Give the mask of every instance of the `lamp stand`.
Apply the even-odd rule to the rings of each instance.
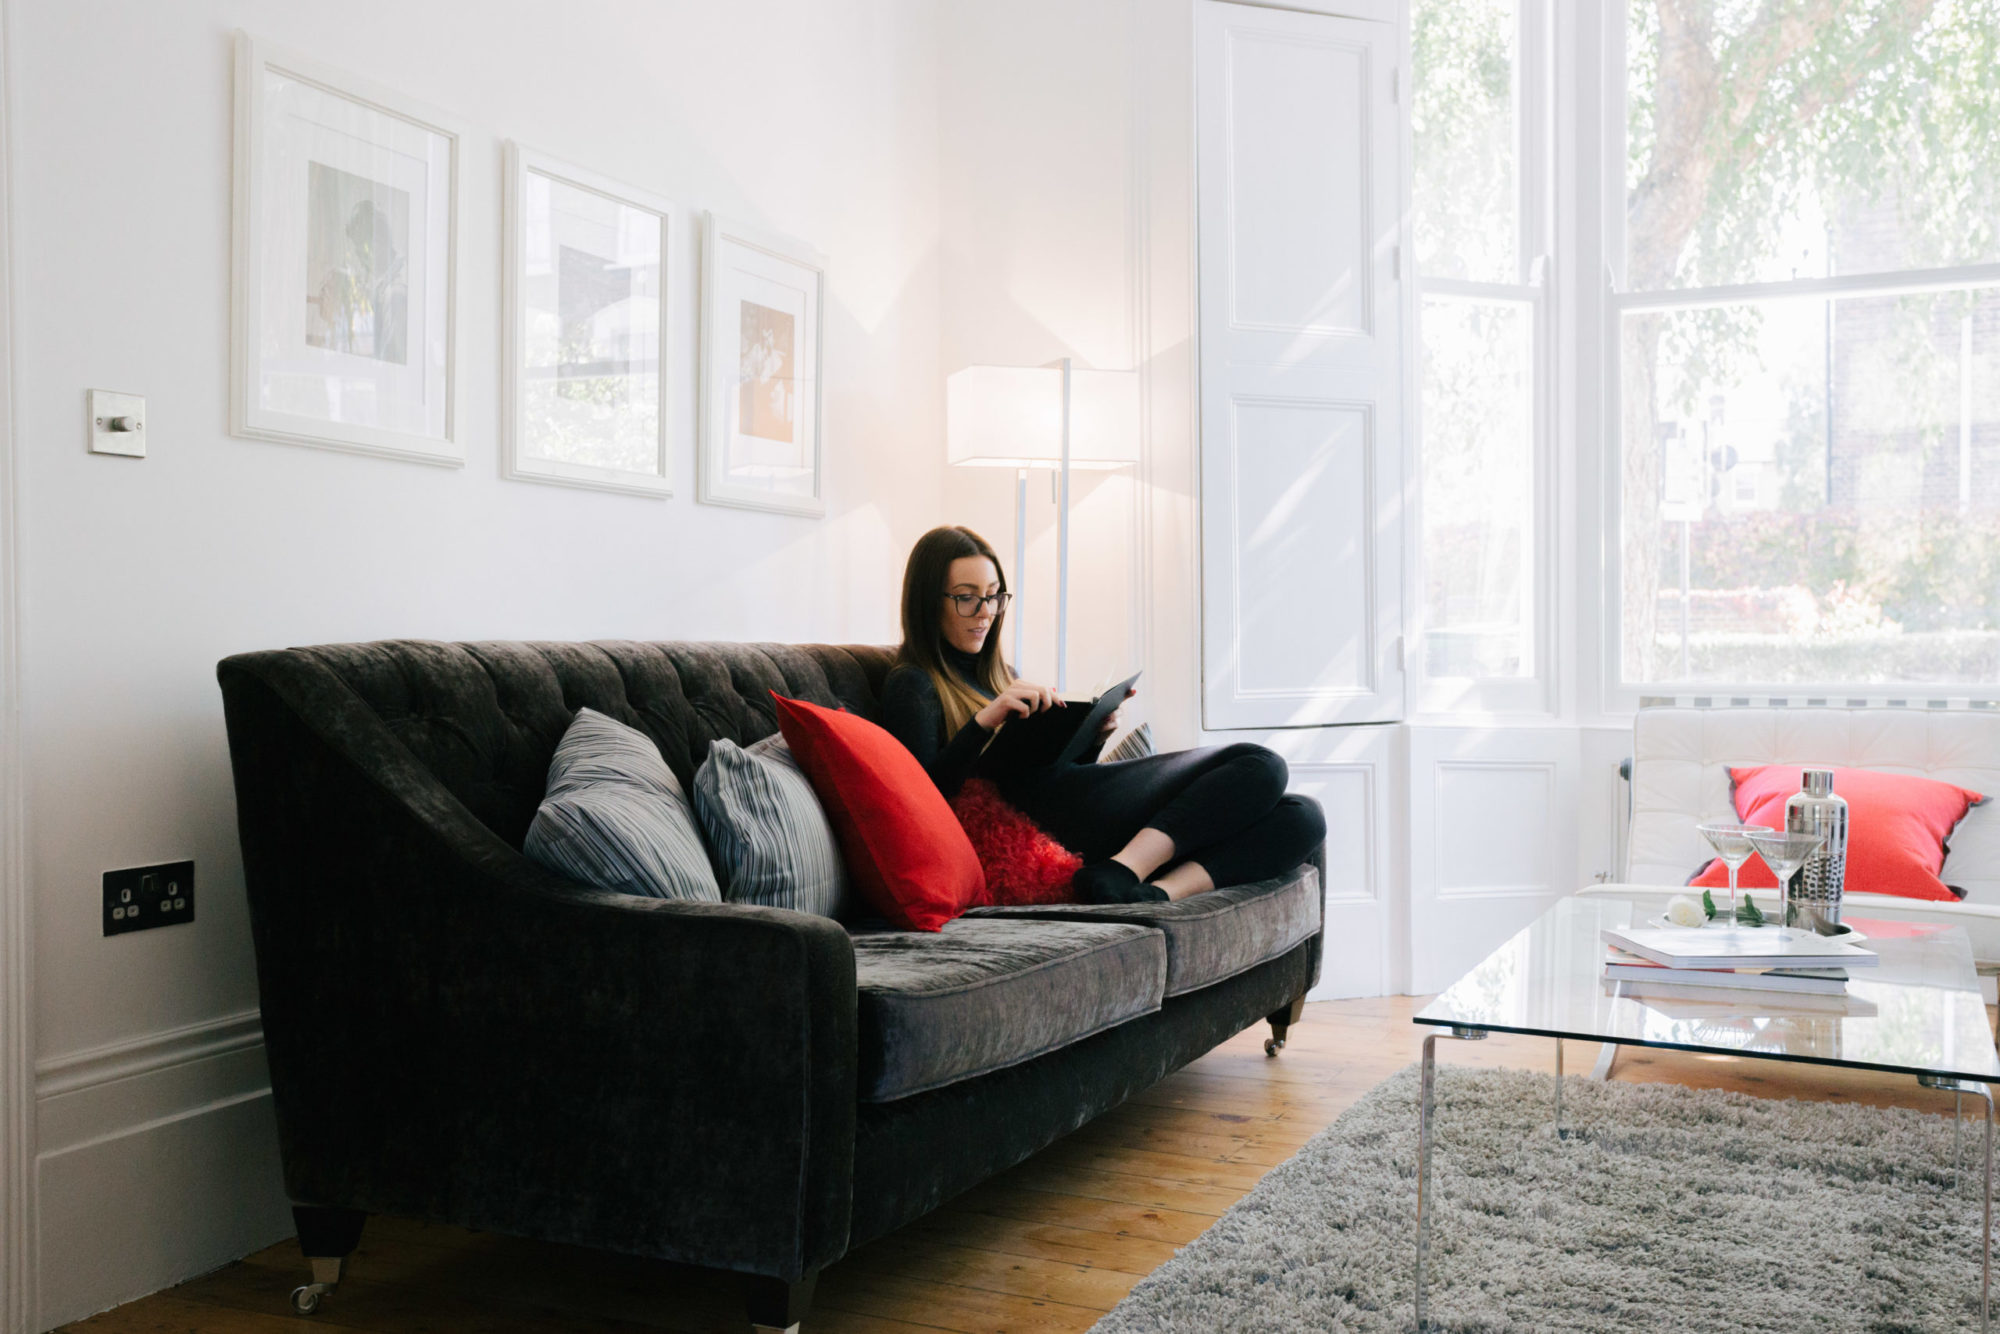
[[[1015,545],[1013,586],[1018,599],[1020,589],[1025,588],[1025,511],[1028,468],[1017,468],[1016,489]],[[1020,671],[1023,617],[1017,611],[1012,626],[1012,657],[1008,666],[1010,673]]]
[[[1059,488],[1057,520],[1057,562],[1056,692],[1060,696],[1066,691],[1067,607],[1068,598],[1069,514],[1071,494],[1071,437],[1072,363],[1070,358],[1061,358],[1061,426]]]

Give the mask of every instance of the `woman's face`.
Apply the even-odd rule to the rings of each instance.
[[[944,638],[949,645],[967,654],[977,654],[983,646],[996,618],[993,602],[982,601],[972,616],[961,615],[951,597],[957,595],[969,595],[985,598],[1000,592],[999,575],[993,561],[982,555],[956,558],[949,567],[946,588],[942,591],[945,601],[942,622]]]

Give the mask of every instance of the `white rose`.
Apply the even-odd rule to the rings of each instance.
[[[1666,912],[1667,920],[1673,925],[1683,927],[1702,927],[1706,921],[1705,911],[1698,901],[1686,895],[1677,895],[1669,902]]]

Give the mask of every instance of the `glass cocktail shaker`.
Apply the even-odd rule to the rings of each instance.
[[[1833,935],[1840,922],[1850,809],[1844,799],[1833,793],[1833,772],[1827,769],[1805,769],[1802,790],[1788,799],[1786,810],[1786,830],[1825,834],[1825,842],[1801,867],[1786,889],[1786,923]]]

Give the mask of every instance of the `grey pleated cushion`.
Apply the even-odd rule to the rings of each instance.
[[[1113,747],[1100,755],[1100,762],[1108,763],[1140,758],[1155,754],[1157,749],[1152,736],[1149,723],[1143,722],[1127,734]]]
[[[746,748],[718,738],[694,778],[694,807],[708,841],[726,901],[784,908],[831,917],[847,914],[849,883],[832,827],[809,783],[780,734],[774,734]]]
[[[523,851],[531,859],[591,886],[634,894],[681,900],[720,901],[722,894],[686,797],[652,739],[596,710],[582,708],[564,734],[550,763],[547,793],[525,836]]]

